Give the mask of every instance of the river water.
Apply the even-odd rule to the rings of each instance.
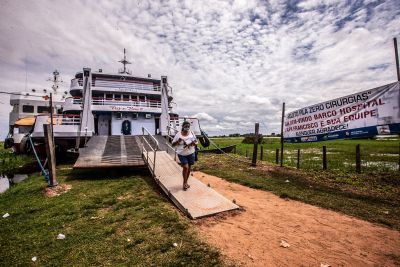
[[[0,178],[0,193],[2,193],[6,191],[11,187],[10,182],[13,183],[17,183],[21,182],[27,178],[29,176],[26,174],[16,174],[11,178],[10,178],[2,176]]]

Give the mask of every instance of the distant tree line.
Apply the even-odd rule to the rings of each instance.
[[[232,133],[234,134],[225,135],[221,135],[209,136],[215,138],[238,137],[244,137],[242,138],[250,137],[254,136],[254,133],[247,133],[243,134],[237,133]],[[263,135],[260,134],[260,136],[265,137],[280,137],[280,134],[272,133],[271,134]]]

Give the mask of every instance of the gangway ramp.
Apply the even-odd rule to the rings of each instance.
[[[177,207],[191,218],[195,219],[215,214],[226,211],[238,209],[239,207],[231,201],[227,199],[212,188],[204,184],[194,177],[190,176],[188,181],[190,188],[184,192],[183,187],[182,168],[167,151],[155,150],[156,149],[150,150],[145,148],[143,151],[143,158],[153,175],[156,182],[174,203]]]
[[[145,167],[145,164],[142,158],[142,153],[139,144],[138,136],[126,136],[122,135],[120,136],[93,136],[89,141],[84,148],[79,148],[79,157],[73,167],[77,169],[88,168],[99,168],[122,167]]]

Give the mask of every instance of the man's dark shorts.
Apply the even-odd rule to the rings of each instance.
[[[192,153],[192,154],[185,156],[179,155],[178,153],[179,160],[181,164],[181,165],[185,165],[187,164],[191,166],[192,165],[194,165],[195,161],[195,153]]]

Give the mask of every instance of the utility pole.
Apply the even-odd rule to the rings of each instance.
[[[397,40],[396,38],[393,38],[394,43],[395,57],[396,65],[397,81],[400,81],[400,74],[399,59],[398,55]]]
[[[259,123],[256,123],[255,126],[255,133],[254,140],[253,153],[252,162],[251,166],[256,166],[257,158],[258,139],[259,135]]]
[[[285,108],[285,102],[283,102],[282,111],[281,129],[281,149],[280,153],[281,151],[280,158],[280,165],[282,168],[283,164],[283,160],[284,146],[283,130],[284,124]]]

